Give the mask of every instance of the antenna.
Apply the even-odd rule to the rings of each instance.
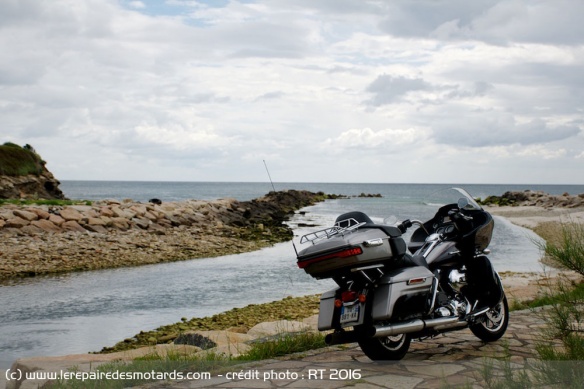
[[[273,184],[268,168],[266,163],[264,159],[263,162],[265,166],[270,182],[272,186],[273,191],[275,192],[274,184]]]

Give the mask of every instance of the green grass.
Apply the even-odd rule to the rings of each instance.
[[[12,143],[5,143],[4,145],[0,145],[0,175],[17,176],[32,174],[39,175],[43,171],[45,162],[40,157],[30,146],[21,147]]]
[[[319,333],[306,332],[299,334],[285,334],[274,340],[253,343],[251,349],[245,354],[234,359],[244,361],[252,361],[268,359],[305,351],[326,347],[323,334]]]
[[[584,301],[584,283],[579,283],[566,290],[561,294],[555,293],[547,293],[543,296],[532,300],[520,302],[516,301],[513,304],[510,308],[511,311],[515,310],[532,309],[540,307],[563,303],[566,301],[570,301],[574,302],[579,301]]]
[[[88,200],[68,200],[46,199],[0,199],[0,206],[5,204],[22,205],[44,205],[57,206],[80,205],[92,205],[93,202]]]

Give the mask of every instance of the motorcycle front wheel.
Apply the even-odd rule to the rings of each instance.
[[[498,304],[483,315],[480,322],[471,326],[470,329],[475,336],[485,342],[491,342],[500,339],[506,331],[509,319],[509,310],[507,300],[505,294],[502,299]]]
[[[377,338],[360,337],[358,343],[364,354],[372,360],[401,360],[405,355],[410,347],[411,339],[410,334],[400,334],[400,335]]]

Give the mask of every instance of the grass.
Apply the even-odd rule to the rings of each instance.
[[[564,294],[552,293],[547,293],[542,296],[532,300],[520,302],[515,300],[512,305],[509,310],[517,310],[530,309],[564,303],[566,301],[584,301],[584,283],[572,285],[567,288],[563,286]]]
[[[46,199],[0,199],[0,206],[7,204],[20,205],[18,206],[27,205],[42,205],[57,206],[80,205],[92,205],[92,201],[86,200],[68,200]]]
[[[306,332],[299,334],[285,334],[274,340],[252,343],[252,348],[246,353],[236,358],[236,360],[243,361],[252,361],[261,360],[279,357],[295,353],[326,347],[323,334],[319,333]]]
[[[8,142],[0,146],[0,175],[17,176],[32,174],[39,175],[43,171],[45,163],[35,151],[33,148],[28,145],[22,147]]]

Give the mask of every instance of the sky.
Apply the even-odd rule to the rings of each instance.
[[[266,164],[275,182],[584,184],[584,22],[584,1],[578,0],[218,0],[0,0],[0,143],[31,144],[47,163],[47,168],[60,180],[233,181],[267,182]]]

